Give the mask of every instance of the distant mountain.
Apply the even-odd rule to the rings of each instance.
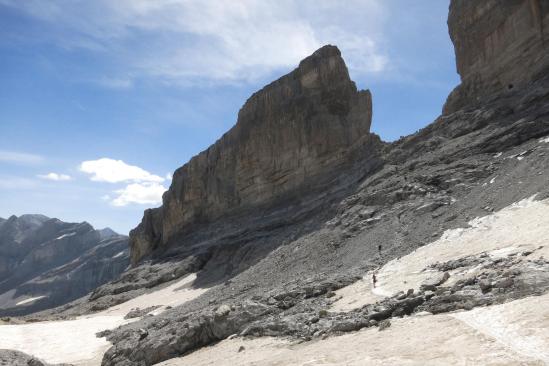
[[[106,227],[106,228],[98,230],[97,231],[99,232],[101,239],[105,239],[115,237],[121,235],[119,234],[110,228],[108,227]]]
[[[22,215],[0,220],[0,315],[21,315],[64,304],[82,296],[104,283],[114,279],[126,268],[129,262],[127,237],[119,234],[110,229],[96,230],[87,222],[77,223],[68,223],[41,215]]]

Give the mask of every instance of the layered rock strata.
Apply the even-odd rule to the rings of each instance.
[[[164,194],[162,208],[146,211],[140,225],[130,233],[131,257],[133,264],[159,247],[170,245],[176,235],[188,231],[193,224],[208,222],[235,212],[250,209],[266,208],[286,200],[295,205],[296,198],[322,189],[360,155],[360,144],[368,143],[372,112],[371,95],[369,91],[358,91],[337,48],[333,46],[325,46],[301,62],[298,68],[262,89],[250,97],[240,111],[236,125],[212,146],[175,171],[170,189]]]
[[[457,70],[461,77],[462,83],[450,95],[444,107],[444,114],[448,114],[467,106],[475,106],[489,98],[502,93],[509,93],[526,86],[532,81],[549,72],[549,2],[542,0],[487,0],[483,1],[465,0],[452,0],[448,22],[450,35],[455,47]]]

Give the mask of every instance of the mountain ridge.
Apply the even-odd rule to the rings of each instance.
[[[74,223],[67,223],[41,215],[13,215],[0,224],[0,315],[21,315],[60,305],[80,297],[98,286],[115,278],[124,270],[128,263],[127,237],[119,235],[113,232],[103,238],[102,230],[95,230],[88,222]],[[119,258],[111,259],[117,253],[124,253]]]

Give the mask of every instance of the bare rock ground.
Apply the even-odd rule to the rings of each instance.
[[[210,347],[203,348],[185,357],[166,361],[158,365],[164,366],[201,366],[212,365],[227,366],[236,364],[244,366],[260,365],[271,366],[294,365],[348,365],[352,366],[373,365],[461,365],[465,364],[486,365],[547,365],[547,350],[549,346],[548,323],[549,295],[539,297],[531,297],[504,304],[453,314],[419,315],[392,320],[390,328],[380,332],[375,328],[366,328],[358,332],[307,342],[298,342],[270,337],[250,339],[238,338],[223,341]],[[479,322],[474,324],[472,317]]]

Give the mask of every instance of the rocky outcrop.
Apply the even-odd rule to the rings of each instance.
[[[23,215],[19,217],[13,216],[0,224],[0,315],[20,315],[63,304],[82,296],[104,283],[114,279],[128,266],[129,256],[127,246],[127,237],[116,234],[102,240],[100,231],[96,230],[88,223],[68,223],[38,215]]]
[[[332,180],[361,155],[361,146],[373,138],[369,133],[372,114],[371,96],[369,91],[359,91],[351,80],[339,50],[333,46],[325,46],[301,62],[298,68],[252,95],[239,112],[237,124],[212,146],[175,171],[170,189],[163,197],[163,205],[160,209],[147,210],[140,225],[130,233],[131,259],[134,264],[157,248],[166,246],[175,241],[176,236],[189,230],[193,224],[210,222],[222,216],[253,209],[257,211],[285,201],[292,203],[299,197],[321,191]]]
[[[477,1],[471,0],[452,0],[448,22],[450,35],[455,47],[457,70],[461,77],[462,83],[450,95],[444,107],[444,114],[448,114],[467,106],[475,106],[489,98],[502,93],[509,93],[524,87],[534,80],[549,72],[549,2],[542,0],[508,0],[504,1],[494,0]]]

